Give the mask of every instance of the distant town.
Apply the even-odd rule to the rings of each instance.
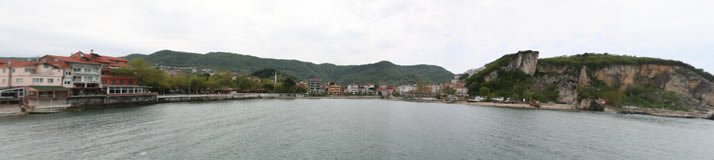
[[[304,80],[298,80],[293,77],[285,78],[274,70],[274,76],[269,78],[209,68],[200,68],[195,66],[185,67],[158,65],[152,65],[141,60],[133,64],[128,59],[101,55],[92,50],[88,53],[79,51],[68,56],[48,55],[33,59],[0,59],[0,104],[4,106],[0,108],[0,113],[25,112],[53,112],[75,106],[116,104],[152,101],[155,97],[163,95],[197,95],[251,93],[280,93],[301,96],[355,96],[402,97],[426,100],[448,99],[452,100],[463,99],[468,96],[469,92],[461,75],[457,75],[449,82],[442,82],[434,83],[427,81],[421,81],[411,84],[401,84],[395,86],[382,82],[339,84],[334,81],[315,78]],[[477,73],[479,69],[474,69],[466,72],[469,76]]]

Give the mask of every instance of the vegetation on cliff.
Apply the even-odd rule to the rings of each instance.
[[[271,59],[225,52],[214,52],[203,54],[162,50],[149,55],[134,54],[126,56],[127,59],[134,59],[141,58],[147,61],[158,65],[179,66],[192,66],[202,68],[222,69],[245,74],[250,73],[264,69],[271,68],[291,75],[295,75],[299,80],[305,80],[311,78],[320,78],[324,80],[336,81],[340,84],[359,83],[371,82],[376,83],[385,82],[393,85],[400,84],[415,83],[418,81],[447,82],[453,78],[453,74],[441,67],[432,65],[422,65],[400,66],[387,61],[382,61],[374,64],[354,65],[316,64],[294,60]]]
[[[523,98],[528,99],[536,99],[542,102],[571,103],[579,103],[583,100],[589,100],[604,99],[610,106],[634,106],[675,110],[691,110],[693,105],[701,104],[701,99],[682,97],[685,95],[678,95],[671,91],[667,91],[661,87],[667,82],[666,78],[670,76],[693,77],[701,77],[710,81],[714,81],[714,76],[690,65],[679,61],[642,57],[602,54],[595,54],[587,53],[573,56],[538,59],[537,72],[532,76],[518,70],[505,70],[512,63],[518,63],[518,60],[514,61],[520,53],[506,55],[493,62],[486,65],[484,70],[466,79],[471,95],[494,97],[505,97],[519,100]],[[657,75],[665,77],[652,78],[640,77],[653,80],[628,83],[626,87],[620,83],[622,77],[617,75],[625,75],[631,73],[616,73],[613,78],[616,83],[605,83],[594,76],[595,72],[607,67],[629,65],[648,65],[648,64],[672,66],[678,66],[670,75]]]
[[[539,59],[539,65],[562,66],[587,66],[588,69],[598,69],[614,65],[632,65],[653,64],[674,66],[678,66],[695,72],[699,75],[710,81],[714,82],[714,75],[704,71],[703,69],[698,69],[686,63],[679,61],[645,57],[641,57],[621,55],[614,55],[606,53],[602,54],[594,53],[586,53],[570,56],[565,56],[550,58]]]
[[[485,66],[484,70],[475,74],[467,79],[466,81],[471,95],[476,95],[490,97],[506,97],[518,100],[524,99],[536,99],[540,101],[549,102],[549,101],[556,102],[559,92],[554,86],[543,90],[532,90],[531,88],[535,82],[535,78],[519,70],[514,70],[508,71],[503,68],[507,66],[521,54],[535,51],[519,51],[521,52],[506,55],[486,65]],[[497,76],[497,80],[486,81],[487,77],[488,77],[495,72]]]

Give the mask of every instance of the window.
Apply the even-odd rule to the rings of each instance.
[[[102,84],[106,84],[106,80],[102,80]]]
[[[76,72],[81,72],[81,68],[73,68],[73,71]]]
[[[71,84],[71,81],[66,81],[63,83],[67,85]]]
[[[34,74],[35,73],[35,69],[26,68],[24,69],[26,73],[27,72]]]
[[[49,65],[48,64],[44,64],[44,68],[47,69],[49,68]]]
[[[120,85],[123,84],[124,81],[123,80],[119,80],[119,83]]]
[[[134,81],[128,80],[127,84],[130,85],[132,85],[132,82]]]
[[[54,59],[55,62],[59,62],[61,60],[57,59]]]
[[[16,69],[15,71],[15,68],[12,68],[11,72],[14,73],[15,73]]]
[[[47,60],[48,59],[44,58],[43,57],[42,62],[47,62]]]
[[[54,83],[54,79],[47,79],[47,83],[50,84]]]
[[[41,78],[32,78],[32,83],[34,84],[43,83],[43,79]]]
[[[115,84],[115,80],[111,80],[111,84]]]
[[[65,75],[71,75],[73,73],[71,72],[65,72]]]
[[[3,68],[2,71],[2,73],[6,73],[6,69]]]
[[[23,78],[17,78],[16,80],[16,84],[22,84],[23,82]]]

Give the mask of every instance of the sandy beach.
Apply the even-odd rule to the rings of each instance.
[[[539,108],[534,107],[527,104],[507,104],[501,103],[481,102],[458,102],[458,104],[462,104],[478,106],[484,106],[499,107],[514,108],[535,109],[539,109],[560,110],[576,110],[575,105],[554,104],[541,104],[541,107]]]

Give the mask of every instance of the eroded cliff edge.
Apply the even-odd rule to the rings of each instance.
[[[632,113],[679,117],[704,118],[711,118],[714,111],[714,76],[688,64],[676,61],[651,58],[589,53],[572,56],[538,59],[539,52],[535,51],[521,51],[517,53],[507,55],[487,65],[485,69],[469,78],[467,82],[472,95],[496,97],[507,97],[519,100],[527,100],[534,99],[544,102],[570,104],[576,105],[578,109],[601,111],[608,107],[613,108],[622,113]],[[606,105],[599,105],[604,101]]]

